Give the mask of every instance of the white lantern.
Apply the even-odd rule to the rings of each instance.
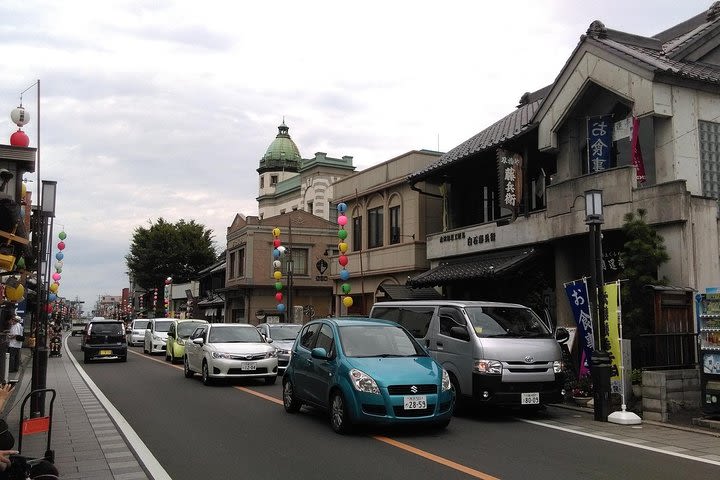
[[[30,114],[26,111],[22,105],[12,110],[11,115],[11,119],[18,127],[22,127],[27,124],[30,120]]]

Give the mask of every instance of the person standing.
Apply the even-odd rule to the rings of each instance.
[[[9,372],[16,372],[19,370],[20,360],[20,354],[24,337],[24,331],[23,326],[19,321],[19,317],[15,316],[11,316],[11,326],[9,332],[9,350],[10,354],[9,363]]]

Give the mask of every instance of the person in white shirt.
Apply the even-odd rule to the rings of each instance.
[[[17,372],[20,364],[20,354],[24,337],[24,331],[23,326],[19,321],[19,317],[15,316],[11,316],[11,326],[9,332],[9,351],[10,355],[9,368],[9,372]]]

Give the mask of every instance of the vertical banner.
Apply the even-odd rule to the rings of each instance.
[[[610,348],[609,352],[611,359],[611,393],[622,394],[622,385],[621,370],[623,367],[620,346],[620,307],[619,282],[604,284],[604,290],[607,301],[608,323],[608,340]]]
[[[497,159],[500,201],[501,207],[507,208],[512,210],[515,215],[522,200],[523,173],[522,168],[522,155],[502,149],[497,149]]]
[[[564,285],[566,292],[580,336],[580,359],[579,376],[589,374],[589,364],[592,353],[594,349],[594,339],[592,323],[589,306],[588,289],[585,279],[565,283]]]
[[[633,116],[632,119],[631,153],[632,157],[632,163],[636,171],[636,177],[638,184],[646,183],[646,176],[643,158],[641,150],[639,138],[640,122],[637,116]]]
[[[611,166],[612,142],[613,128],[612,115],[604,115],[602,116],[588,117],[587,122],[587,133],[589,168],[589,172],[593,173],[607,169]]]

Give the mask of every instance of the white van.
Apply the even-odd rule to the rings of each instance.
[[[375,303],[369,316],[395,321],[410,331],[439,363],[448,371],[458,399],[471,400],[476,404],[538,407],[543,404],[562,401],[564,380],[561,349],[558,342],[568,341],[567,329],[560,328],[554,333],[531,308],[517,304],[474,301],[429,300],[425,301],[392,301]]]

